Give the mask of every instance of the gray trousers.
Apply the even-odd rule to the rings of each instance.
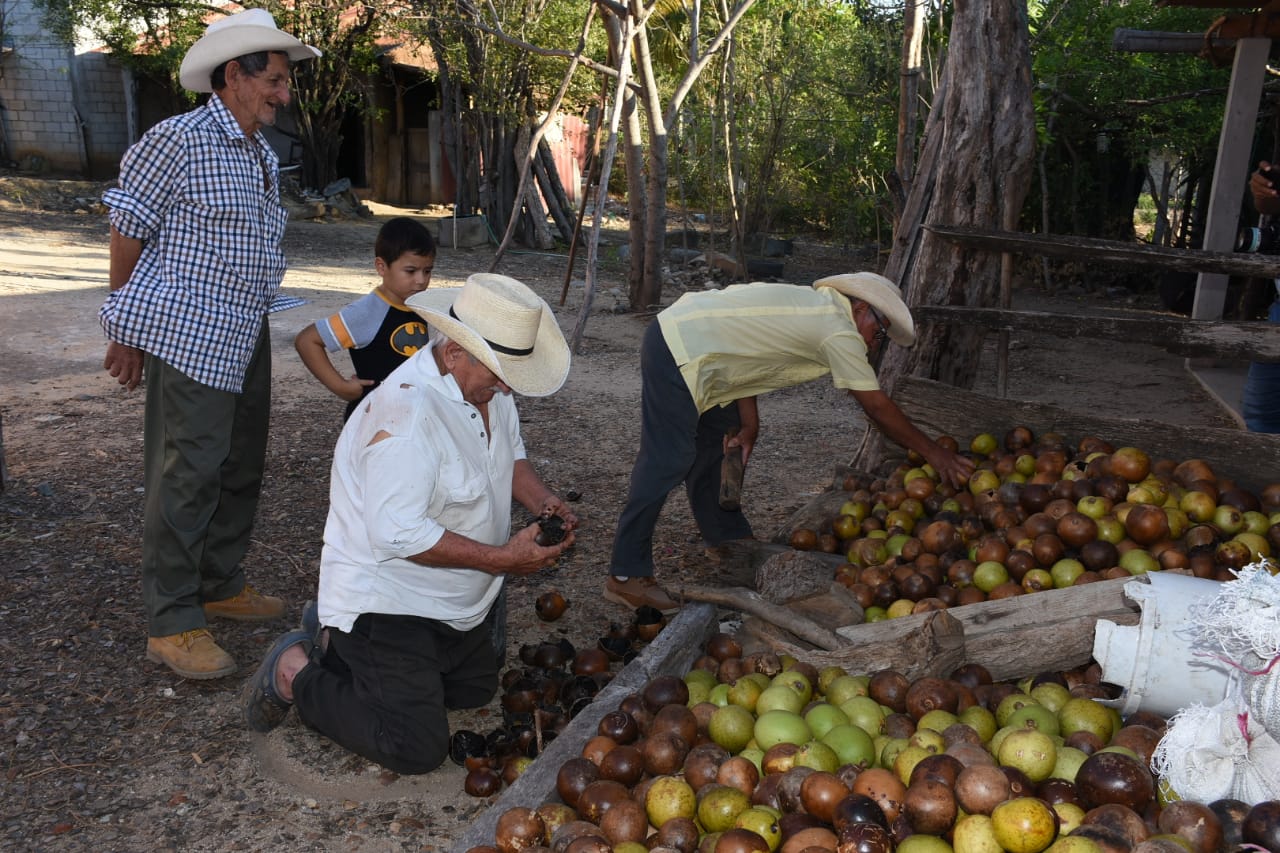
[[[146,393],[144,428],[145,503],[142,554],[142,584],[150,637],[167,636],[207,625],[201,603],[236,596],[246,584],[240,562],[248,547],[263,474],[269,421],[271,376],[269,328],[265,318],[241,394],[220,391],[193,380],[154,356],[145,357]]]
[[[719,507],[720,470],[723,457],[723,439],[726,432],[741,425],[736,404],[714,408],[699,416],[688,387],[655,320],[645,332],[641,349],[642,402],[640,444],[631,476],[627,500],[616,527],[610,572],[616,576],[649,577],[654,574],[653,537],[660,514],[670,492],[683,482],[700,533],[708,545],[752,536],[750,525],[741,511],[726,511]]]

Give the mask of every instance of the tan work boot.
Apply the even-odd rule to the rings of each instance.
[[[146,656],[149,661],[163,664],[184,678],[200,680],[220,678],[235,673],[237,665],[231,656],[218,646],[207,629],[199,628],[168,636],[148,638]]]
[[[275,620],[284,616],[285,608],[283,600],[277,597],[259,594],[251,585],[246,585],[239,594],[231,598],[218,601],[205,602],[203,606],[206,617],[218,617],[238,621],[254,622]]]
[[[624,582],[611,575],[607,579],[603,597],[607,600],[635,609],[647,605],[667,614],[677,611],[682,604],[675,599],[651,577],[631,577]]]

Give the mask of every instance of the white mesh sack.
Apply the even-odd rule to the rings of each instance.
[[[1280,740],[1280,663],[1280,659],[1274,658],[1267,662],[1251,653],[1244,660],[1247,669],[1240,676],[1242,698],[1251,715],[1273,739]]]
[[[1166,731],[1153,752],[1150,766],[1179,797],[1206,803],[1231,796],[1237,765],[1247,759],[1248,745],[1241,733],[1237,722],[1236,703],[1228,701],[1215,706],[1192,705],[1170,718]]]
[[[1255,721],[1239,712],[1239,700],[1230,699],[1211,708],[1196,704],[1170,719],[1166,734],[1159,742],[1152,756],[1152,768],[1181,798],[1205,802],[1226,798],[1238,799],[1249,804],[1280,798],[1280,744]]]
[[[1223,583],[1220,591],[1211,599],[1194,604],[1189,612],[1198,624],[1199,644],[1208,649],[1221,649],[1220,657],[1236,667],[1244,708],[1274,740],[1280,740],[1280,577],[1273,576],[1262,562],[1241,569],[1236,580]]]

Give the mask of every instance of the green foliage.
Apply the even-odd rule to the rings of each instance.
[[[742,158],[750,230],[803,228],[834,229],[863,236],[874,235],[878,216],[887,196],[884,177],[894,166],[897,120],[897,70],[901,25],[896,15],[876,16],[843,3],[764,0],[743,19],[735,34],[735,91],[729,108]],[[724,157],[719,120],[711,113],[721,75],[708,73],[689,106],[681,147],[690,189],[696,201],[724,209]]]
[[[140,75],[158,81],[176,81],[177,69],[186,51],[204,30],[203,16],[208,13],[208,6],[194,0],[162,0],[156,3],[145,0],[35,0],[35,5],[41,9],[46,27],[67,42],[74,42],[76,33],[81,31],[102,42],[120,64]]]
[[[1194,54],[1130,53],[1111,49],[1114,30],[1126,28],[1158,32],[1202,32],[1210,22],[1203,9],[1158,7],[1152,0],[1080,3],[1075,0],[1049,0],[1031,5],[1031,28],[1039,142],[1044,150],[1053,219],[1050,230],[1068,233],[1094,232],[1119,239],[1130,235],[1134,208],[1148,160],[1159,153],[1193,166],[1211,162],[1217,143],[1229,70],[1216,68]],[[1039,209],[1039,197],[1029,200],[1030,209]]]

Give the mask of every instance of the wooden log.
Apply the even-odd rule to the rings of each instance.
[[[683,675],[701,653],[707,639],[719,628],[714,608],[705,604],[691,604],[685,606],[637,658],[621,670],[588,707],[579,713],[512,785],[505,789],[485,812],[465,830],[450,849],[452,853],[463,853],[473,847],[493,844],[497,821],[506,810],[515,806],[534,807],[548,801],[558,801],[555,780],[562,764],[570,758],[577,757],[588,738],[596,734],[600,719],[617,707],[626,696],[642,689],[649,680],[660,675]]]
[[[961,626],[965,662],[979,663],[988,669],[996,680],[1016,678],[1036,672],[1064,670],[1084,665],[1092,658],[1093,628],[1099,618],[1122,624],[1137,624],[1141,611],[1123,594],[1124,586],[1135,578],[1122,578],[951,608],[945,611]],[[881,622],[838,628],[837,632],[861,652],[901,641],[901,635],[927,626],[933,614],[918,614]],[[893,625],[892,632],[880,626]]]
[[[964,626],[953,616],[964,607],[838,629],[841,635],[854,638],[853,643],[836,650],[810,650],[776,639],[771,644],[775,652],[789,654],[806,661],[820,669],[829,665],[840,665],[853,674],[867,674],[883,669],[894,669],[912,680],[926,676],[946,677],[967,660]]]
[[[764,563],[776,555],[794,552],[789,546],[755,539],[729,541],[707,548],[706,555],[711,564],[717,569],[718,579],[725,585],[743,586],[750,587],[755,585],[757,572]],[[843,555],[811,551],[806,553],[826,564],[833,573],[847,561]]]
[[[1170,425],[1154,420],[1105,418],[1037,403],[994,398],[918,377],[905,377],[898,385],[893,398],[913,422],[927,433],[970,436],[986,432],[1001,435],[1013,425],[1024,424],[1037,434],[1052,430],[1074,440],[1093,434],[1115,445],[1140,447],[1154,458],[1164,457],[1178,461],[1194,458],[1205,459],[1219,476],[1225,476],[1252,490],[1280,479],[1280,436],[1229,429]]]
[[[1001,252],[1005,251],[1094,263],[1106,263],[1118,266],[1180,271],[1194,273],[1205,272],[1269,278],[1280,276],[1280,256],[1168,248],[1149,245],[1071,236],[1026,234],[1015,232],[935,225],[925,225],[931,232],[961,245]]]
[[[540,140],[538,148],[531,159],[534,175],[541,190],[542,199],[558,230],[560,237],[567,244],[573,240],[574,223],[566,209],[567,202],[555,168],[555,164],[545,140]],[[545,159],[542,155],[543,148],[547,149]]]
[[[849,590],[839,583],[831,582],[823,591],[807,597],[797,599],[787,602],[787,608],[821,625],[832,625],[847,626],[864,623],[865,612]]]
[[[758,568],[755,577],[754,588],[764,600],[776,604],[785,604],[815,595],[828,593],[832,585],[834,568],[829,561],[823,560],[813,552],[786,550],[768,557]]]
[[[1033,311],[1021,311],[961,306],[916,306],[913,311],[916,321],[950,323],[1024,333],[1048,334],[1068,338],[1085,337],[1151,345],[1179,355],[1247,361],[1280,361],[1280,337],[1275,326],[1266,322],[1226,322],[1179,319],[1153,315],[1140,317],[1090,314],[1086,317]]]
[[[745,588],[686,586],[674,590],[687,600],[717,604],[759,617],[783,628],[822,649],[832,650],[842,647],[846,641],[832,631],[785,607],[767,602],[757,592]]]

